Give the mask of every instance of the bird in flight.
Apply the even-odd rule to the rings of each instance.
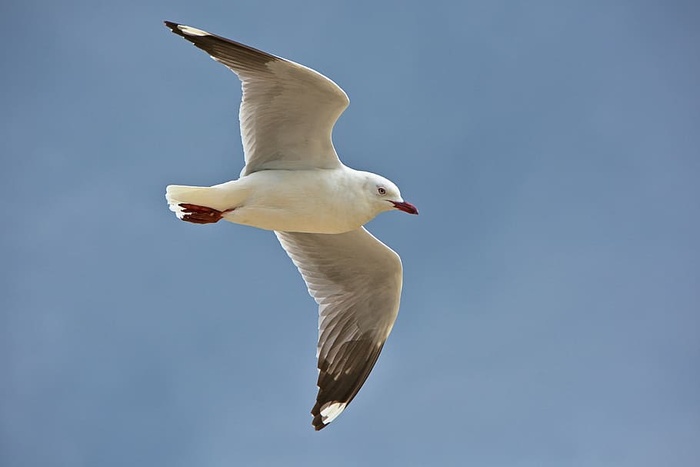
[[[349,168],[339,160],[332,142],[332,127],[350,102],[345,92],[331,80],[310,68],[193,27],[166,21],[166,26],[174,33],[189,41],[235,73],[242,83],[242,99],[239,115],[245,165],[238,179],[210,187],[171,185],[167,187],[166,198],[170,208],[181,220],[197,224],[215,223],[222,220],[274,231],[280,243],[300,272],[319,309],[317,356],[319,373],[317,398],[312,410],[314,429],[320,430],[333,421],[355,397],[374,366],[398,314],[402,284],[402,264],[399,256],[362,227],[380,213],[391,209],[418,215],[417,208],[402,199],[398,186],[382,176]]]

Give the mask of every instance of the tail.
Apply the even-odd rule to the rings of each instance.
[[[207,207],[222,211],[229,208],[231,206],[225,206],[226,200],[219,189],[216,187],[199,187],[191,186],[169,185],[166,189],[166,199],[170,210],[174,212],[181,221],[185,213],[181,204],[187,204]]]

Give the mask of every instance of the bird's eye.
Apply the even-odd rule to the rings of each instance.
[[[379,195],[385,195],[386,193],[386,189],[384,187],[380,186],[376,188]]]

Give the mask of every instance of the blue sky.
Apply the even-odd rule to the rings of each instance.
[[[700,100],[699,8],[695,2],[634,1],[300,2],[70,1],[4,2],[0,8],[3,33],[0,124],[2,219],[0,226],[0,463],[4,466],[245,465],[644,466],[696,464],[700,458]],[[235,178],[244,163],[236,119],[240,93],[237,77],[161,25],[165,19],[189,24],[303,63],[331,77],[352,99],[334,132],[336,148],[346,165],[387,175],[422,212],[418,217],[387,213],[368,225],[372,232],[401,254],[405,268],[402,310],[377,366],[353,404],[328,429],[314,433],[309,412],[315,397],[316,308],[301,279],[271,233],[234,225],[195,226],[179,222],[164,203],[164,187],[171,183],[211,185]]]

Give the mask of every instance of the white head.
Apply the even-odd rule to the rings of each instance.
[[[377,211],[380,212],[396,209],[412,214],[418,214],[417,208],[410,203],[404,201],[397,186],[392,182],[385,178],[375,174],[366,172],[366,180],[364,186],[372,205],[376,207]]]

